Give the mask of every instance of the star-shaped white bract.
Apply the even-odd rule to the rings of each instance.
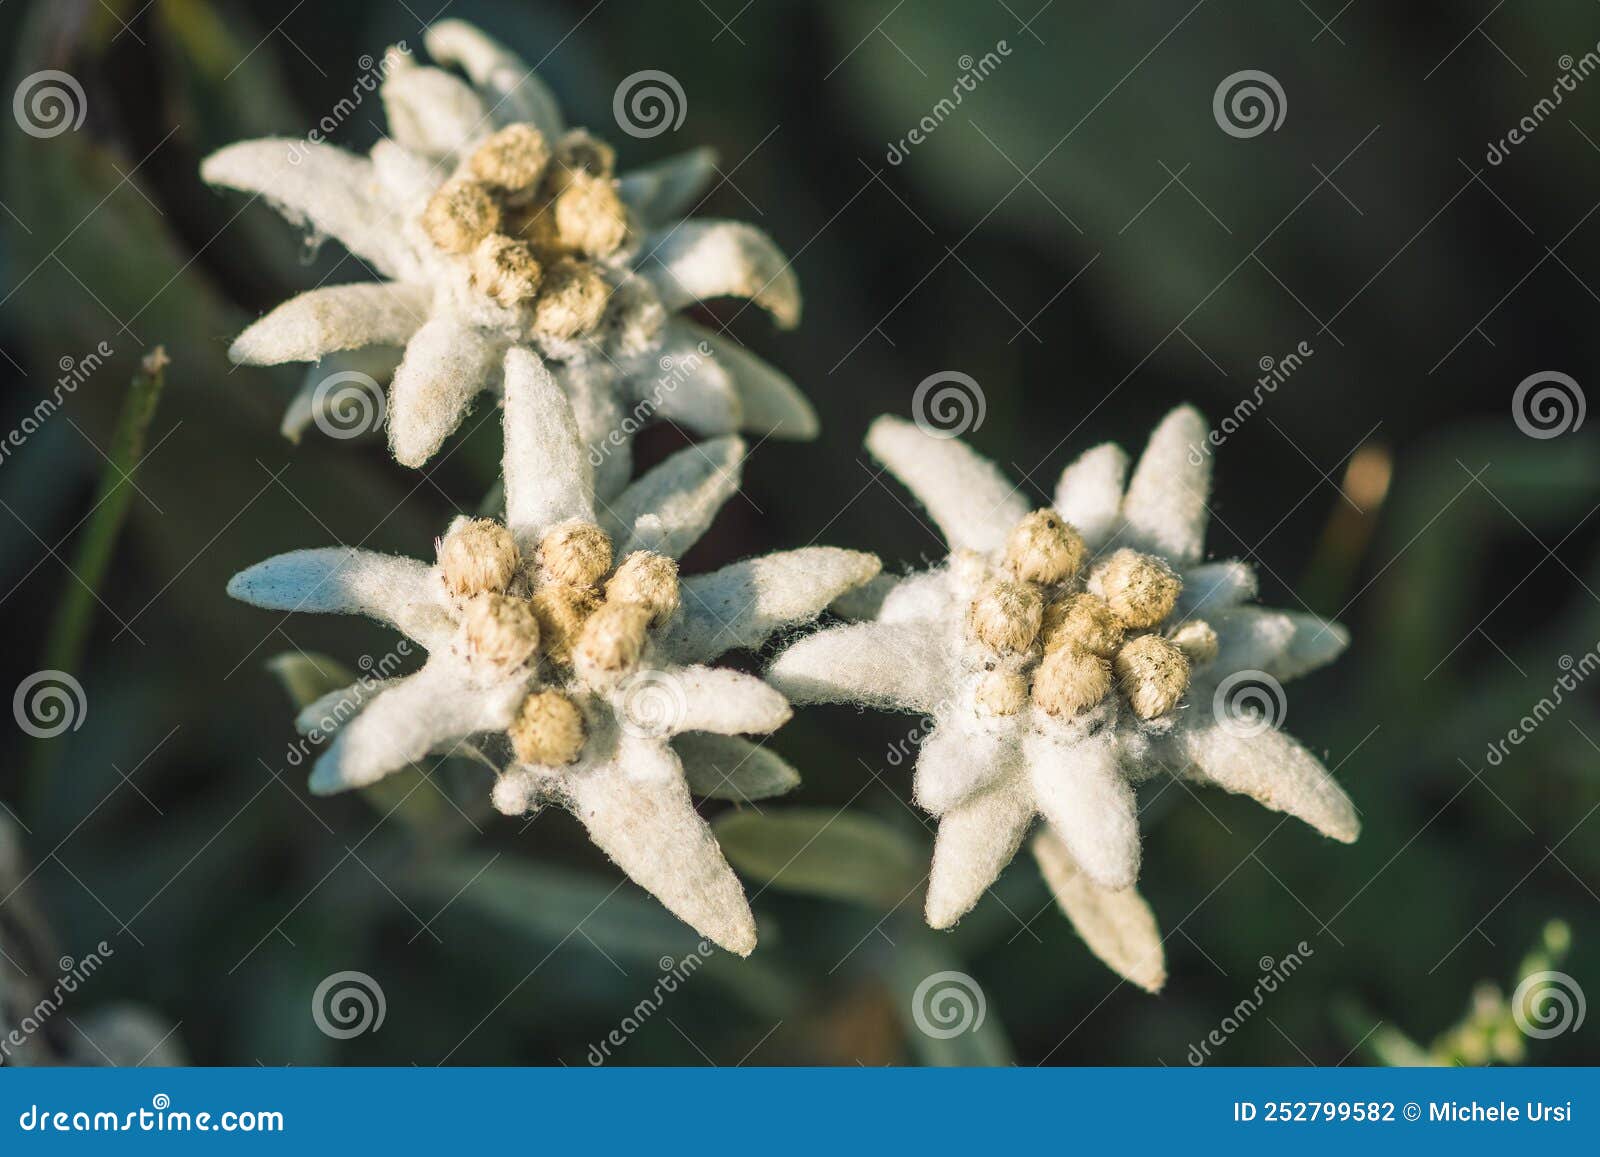
[[[459,67],[466,79],[392,49],[381,89],[392,133],[363,157],[319,141],[264,139],[230,145],[203,162],[204,180],[261,196],[315,238],[333,237],[384,281],[317,287],[278,307],[240,335],[229,351],[235,362],[260,365],[331,358],[341,368],[354,350],[403,351],[390,388],[389,437],[396,459],[411,467],[424,464],[459,425],[481,390],[499,388],[508,349],[535,351],[566,389],[586,444],[609,446],[597,462],[596,490],[603,500],[618,494],[630,477],[628,440],[635,428],[653,419],[671,420],[704,437],[746,431],[793,440],[814,437],[814,410],[788,379],[730,340],[672,315],[695,302],[729,295],[761,304],[785,329],[799,322],[799,286],[786,258],[762,231],[735,221],[676,219],[693,204],[715,170],[711,153],[702,149],[616,179],[611,148],[580,130],[567,130],[552,94],[521,60],[464,21],[445,20],[428,28],[425,46],[438,65]]]
[[[493,791],[497,808],[518,815],[550,801],[569,809],[624,871],[703,935],[743,956],[755,946],[755,928],[745,895],[689,795],[777,794],[799,781],[782,760],[738,736],[770,733],[792,714],[786,698],[755,676],[706,664],[730,649],[758,646],[776,631],[812,620],[837,597],[877,575],[875,556],[819,546],[770,554],[678,581],[676,560],[699,538],[737,486],[744,445],[733,435],[688,447],[645,474],[608,506],[595,501],[588,455],[560,385],[533,352],[511,349],[505,371],[505,523],[459,518],[439,544],[439,564],[348,548],[303,549],[243,570],[228,586],[233,597],[272,610],[369,614],[401,631],[429,652],[424,667],[402,679],[335,692],[305,710],[301,727],[335,734],[310,777],[313,791],[326,794],[369,784],[434,752],[482,742],[507,765]]]
[[[1254,572],[1242,561],[1203,562],[1210,466],[1207,428],[1199,412],[1184,406],[1161,422],[1126,487],[1128,455],[1114,444],[1092,448],[1062,473],[1051,510],[1031,512],[1025,499],[996,466],[959,442],[889,416],[877,420],[867,447],[924,505],[953,551],[946,564],[900,578],[885,576],[841,601],[843,614],[868,620],[814,633],[779,655],[767,677],[795,703],[844,702],[923,714],[935,720],[914,772],[916,800],[940,820],[927,898],[927,919],[935,928],[949,927],[970,909],[1012,858],[1036,815],[1047,821],[1038,855],[1065,908],[1062,884],[1080,873],[1102,895],[1132,889],[1138,874],[1141,844],[1133,786],[1162,770],[1249,796],[1344,842],[1354,841],[1360,827],[1354,807],[1316,757],[1264,718],[1222,702],[1243,671],[1263,680],[1284,681],[1333,660],[1348,643],[1344,629],[1313,615],[1245,606],[1257,590]],[[1134,925],[1148,918],[1130,910],[1122,914]],[[1041,552],[1047,538],[1061,559]]]

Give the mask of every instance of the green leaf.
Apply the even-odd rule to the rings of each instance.
[[[919,927],[910,929],[902,938],[896,951],[881,956],[910,1051],[921,1064],[942,1067],[1005,1066],[1015,1064],[1015,1055],[990,995],[934,935]]]
[[[524,943],[524,951],[542,954],[573,937],[575,928],[609,954],[625,961],[659,962],[662,957],[678,957],[695,950],[696,934],[652,899],[637,892],[618,888],[615,880],[561,868],[532,864],[505,857],[464,856],[421,866],[401,880],[400,892],[419,897],[430,912],[443,908],[449,913],[490,922]]]
[[[72,673],[79,671],[100,598],[99,593],[137,485],[132,479],[144,454],[148,430],[165,386],[166,353],[159,346],[145,357],[129,388],[107,454],[107,460],[86,527],[78,541],[70,569],[78,581],[66,586],[52,622],[45,649],[44,669]],[[34,746],[28,777],[31,800],[36,808],[41,804],[59,747],[45,742]]]
[[[923,858],[914,844],[888,825],[863,813],[815,808],[791,808],[780,813],[734,812],[720,817],[713,826],[727,856],[734,866],[756,879],[783,890],[892,908],[904,901],[924,880]]]
[[[300,710],[327,693],[354,684],[356,677],[351,670],[339,661],[320,653],[286,652],[269,659],[265,665],[281,683],[295,708]]]
[[[68,586],[55,615],[45,653],[46,667],[70,672],[79,669],[101,586],[136,488],[133,477],[143,456],[149,427],[165,385],[166,354],[159,346],[145,358],[128,391],[111,442],[89,523],[78,543],[71,568],[79,582]]]

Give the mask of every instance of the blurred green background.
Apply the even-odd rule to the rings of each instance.
[[[1264,963],[1308,943],[1308,963],[1212,1051],[1212,1063],[1327,1064],[1406,1059],[1473,1013],[1505,1026],[1484,980],[1509,990],[1553,919],[1571,936],[1560,968],[1600,997],[1600,703],[1584,685],[1494,767],[1485,752],[1600,641],[1600,442],[1588,424],[1544,440],[1518,430],[1511,395],[1531,373],[1560,370],[1590,388],[1600,340],[1600,78],[1578,83],[1498,165],[1484,157],[1600,38],[1600,7],[1582,0],[1481,3],[947,1],[453,2],[441,14],[471,19],[539,65],[573,120],[614,141],[624,168],[703,143],[719,150],[723,179],[699,212],[754,220],[792,256],[808,300],[802,327],[780,335],[750,310],[736,332],[809,392],[824,420],[817,444],[764,444],[690,569],[813,541],[877,551],[896,569],[942,552],[858,448],[872,416],[908,412],[916,384],[940,370],[972,375],[988,408],[970,440],[1045,497],[1071,456],[1106,438],[1134,448],[1170,406],[1191,399],[1217,421],[1253,391],[1262,359],[1314,351],[1218,452],[1211,553],[1257,563],[1264,602],[1337,616],[1355,637],[1340,663],[1290,686],[1289,730],[1328,759],[1365,817],[1361,842],[1342,848],[1239,798],[1168,791],[1147,808],[1143,890],[1167,935],[1169,985],[1155,998],[1119,983],[1077,940],[1025,853],[953,933],[923,929],[916,892],[932,830],[910,806],[909,720],[831,708],[804,712],[774,740],[806,782],[765,814],[848,807],[870,826],[879,864],[847,898],[751,879],[763,943],[747,963],[718,954],[611,1051],[612,1064],[1177,1064],[1253,990]],[[556,813],[527,826],[484,814],[482,770],[438,769],[459,810],[428,785],[396,813],[363,798],[311,799],[288,763],[292,711],[266,660],[297,648],[353,663],[392,646],[376,626],[252,611],[223,597],[231,573],[278,551],[339,541],[421,555],[455,510],[475,508],[498,469],[495,423],[424,475],[395,466],[379,442],[283,441],[277,426],[300,373],[230,368],[225,346],[248,320],[339,265],[337,245],[308,256],[296,229],[198,183],[199,158],[239,137],[307,132],[391,41],[419,45],[434,4],[16,0],[0,9],[10,92],[43,68],[69,72],[86,96],[82,126],[47,139],[0,127],[0,428],[11,430],[103,341],[115,352],[0,467],[0,690],[44,667],[51,620],[80,584],[71,571],[140,354],[161,342],[173,359],[80,664],[87,709],[80,728],[48,741],[5,730],[0,801],[26,828],[27,898],[60,950],[78,956],[105,938],[116,955],[66,1011],[131,1000],[161,1016],[199,1063],[583,1063],[696,941]],[[670,72],[687,97],[682,128],[645,141],[618,132],[610,111],[617,82],[644,68]],[[940,1041],[909,1017],[914,987],[944,968],[971,974],[987,996],[983,1030]],[[372,974],[387,997],[381,1030],[335,1041],[309,1015],[313,990],[341,969]],[[1211,101],[1222,78],[1248,68],[1272,74],[1288,105],[1280,127],[1245,139],[1221,131]],[[887,151],[1001,41],[1003,62],[898,165]],[[1540,1064],[1600,1060],[1595,1019],[1501,1056]],[[384,122],[371,94],[333,139],[365,150]],[[668,451],[676,434],[642,437],[643,461]],[[1485,1059],[1453,1036],[1436,1056]],[[46,1026],[69,1053],[77,1024]],[[17,894],[0,919],[20,939]]]

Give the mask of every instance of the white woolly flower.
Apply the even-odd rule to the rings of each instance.
[[[505,522],[459,517],[439,542],[436,563],[341,547],[287,553],[240,572],[228,585],[234,598],[275,610],[367,614],[400,630],[429,652],[419,672],[380,685],[335,692],[302,713],[301,728],[336,733],[311,774],[312,791],[330,793],[367,785],[428,755],[487,737],[508,763],[492,794],[499,810],[518,815],[549,801],[569,809],[624,871],[705,936],[743,956],[755,946],[755,927],[744,893],[689,795],[775,794],[796,785],[799,777],[776,756],[737,736],[772,732],[791,716],[786,698],[756,676],[706,664],[730,649],[758,646],[775,631],[814,619],[833,599],[877,575],[876,557],[822,546],[771,554],[679,580],[676,560],[699,538],[737,486],[744,444],[731,435],[686,448],[642,476],[608,506],[595,500],[589,461],[561,387],[537,355],[516,347],[507,354],[505,381]]]
[[[675,219],[697,199],[715,168],[710,152],[701,149],[617,179],[612,148],[581,129],[567,130],[553,96],[520,59],[464,21],[432,24],[424,37],[431,58],[466,75],[415,63],[404,51],[390,50],[382,90],[391,132],[364,157],[321,142],[268,138],[231,145],[207,158],[200,171],[207,182],[259,195],[318,240],[333,236],[384,281],[315,288],[276,308],[240,335],[229,350],[236,363],[264,365],[335,358],[333,368],[344,368],[348,350],[405,351],[393,372],[388,418],[391,447],[400,463],[422,466],[457,428],[480,391],[499,387],[508,349],[530,350],[546,361],[570,397],[585,443],[613,442],[600,463],[596,489],[603,499],[618,493],[630,477],[626,439],[610,437],[658,416],[710,437],[742,430],[797,440],[815,436],[816,414],[790,381],[733,342],[671,315],[692,303],[721,296],[744,297],[764,307],[785,329],[798,323],[801,305],[797,280],[786,258],[763,232],[737,221]],[[285,428],[296,434],[305,421],[292,410]],[[297,409],[310,411],[310,381]]]
[[[1202,562],[1210,478],[1204,418],[1187,406],[1162,421],[1126,487],[1128,455],[1114,444],[1092,448],[1062,473],[1051,508],[1034,511],[994,465],[957,440],[935,437],[902,420],[883,416],[870,429],[867,448],[923,502],[952,549],[946,564],[901,578],[883,577],[840,602],[843,614],[868,620],[815,633],[786,650],[769,669],[768,680],[797,703],[848,702],[930,715],[935,726],[919,752],[914,788],[918,804],[939,819],[926,916],[933,927],[949,927],[971,908],[1012,858],[1036,815],[1048,824],[1035,849],[1058,898],[1099,954],[1142,985],[1159,985],[1161,966],[1153,920],[1134,892],[1141,850],[1134,786],[1162,770],[1249,796],[1348,843],[1360,830],[1355,808],[1316,757],[1265,719],[1239,713],[1223,702],[1237,672],[1284,681],[1333,660],[1349,642],[1344,628],[1311,615],[1245,606],[1257,590],[1253,570],[1241,561]]]

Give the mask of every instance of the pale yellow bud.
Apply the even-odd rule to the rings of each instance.
[[[515,755],[521,763],[548,766],[562,766],[575,762],[581,753],[585,738],[584,722],[579,707],[566,695],[556,690],[544,690],[530,695],[524,702],[508,731]]]
[[[573,129],[560,136],[555,147],[555,159],[561,172],[552,174],[552,180],[559,180],[572,173],[580,172],[594,177],[607,178],[614,176],[616,156],[614,148],[604,141],[593,136],[584,129]]]
[[[1042,622],[1043,600],[1038,588],[1030,584],[1003,579],[991,579],[982,586],[970,605],[968,619],[968,632],[974,638],[999,652],[1022,652],[1032,647],[1037,638]]]
[[[616,676],[631,670],[637,663],[643,652],[651,617],[649,610],[636,603],[606,602],[585,623],[574,653],[573,664],[581,673],[594,677]]]
[[[979,712],[992,716],[1011,716],[1020,712],[1027,703],[1028,685],[1026,677],[1019,673],[996,670],[985,673],[979,680],[974,690],[974,700]]]
[[[542,651],[548,660],[558,667],[570,666],[574,648],[587,620],[601,606],[599,597],[589,588],[549,584],[537,588],[530,601],[539,625]]]
[[[519,569],[519,555],[513,536],[505,526],[493,520],[473,519],[458,523],[437,544],[438,559],[445,587],[451,594],[462,597],[485,593],[504,593]]]
[[[640,604],[650,613],[652,626],[664,624],[678,610],[681,598],[678,577],[678,566],[675,560],[654,552],[641,550],[629,553],[605,585],[607,601]]]
[[[516,668],[526,662],[536,651],[539,641],[539,627],[533,609],[525,598],[486,593],[473,596],[463,605],[462,626],[469,655],[504,669]]]
[[[539,558],[542,578],[566,586],[580,588],[592,587],[611,569],[613,558],[612,544],[605,532],[592,523],[575,520],[558,525],[545,534],[539,544]]]
[[[1108,659],[1122,643],[1125,632],[1124,624],[1104,600],[1088,593],[1079,593],[1051,601],[1045,608],[1043,622],[1043,645],[1047,654],[1064,646],[1073,646]]]
[[[627,228],[626,210],[611,180],[577,172],[570,175],[563,190],[555,199],[551,208],[558,241],[563,249],[591,258],[605,257],[616,251],[626,238]]]
[[[433,244],[446,253],[465,254],[471,251],[481,240],[497,230],[500,222],[500,210],[487,188],[478,182],[467,180],[452,180],[440,187],[429,200],[421,219],[422,228]]]
[[[1090,590],[1099,593],[1129,628],[1140,629],[1155,627],[1171,613],[1182,587],[1182,581],[1164,560],[1123,547],[1096,567],[1090,579]]]
[[[591,332],[599,325],[609,298],[609,286],[595,267],[587,262],[561,259],[546,268],[542,288],[535,305],[533,324],[538,334],[553,340],[568,340]]]
[[[1076,576],[1087,554],[1087,549],[1081,535],[1052,509],[1041,509],[1030,513],[1017,523],[1008,536],[1005,553],[1005,563],[1019,579],[1050,585],[1068,580]]]
[[[1173,643],[1157,635],[1138,635],[1124,644],[1115,657],[1114,666],[1120,690],[1140,719],[1154,719],[1168,712],[1180,701],[1188,686],[1190,674],[1190,663],[1183,651]]]
[[[518,123],[498,130],[479,145],[468,160],[468,168],[477,179],[503,195],[512,196],[531,193],[540,181],[551,158],[551,150],[542,133],[531,125]]]
[[[538,293],[542,278],[542,269],[530,246],[501,234],[493,234],[483,239],[472,252],[469,267],[469,279],[473,288],[509,308],[534,298]]]
[[[1049,653],[1034,673],[1033,698],[1040,709],[1057,718],[1070,719],[1092,708],[1106,698],[1112,687],[1111,665],[1102,657],[1068,645]]]

